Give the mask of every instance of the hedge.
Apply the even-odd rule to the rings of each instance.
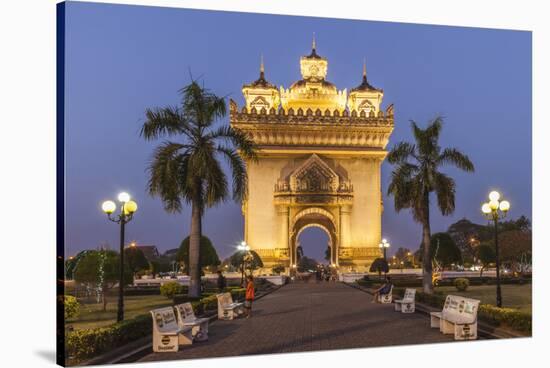
[[[145,336],[151,333],[152,327],[152,317],[148,314],[144,314],[129,320],[125,320],[114,324],[108,327],[78,330],[71,331],[66,333],[66,355],[70,361],[80,362],[121,346]]]
[[[488,324],[496,327],[501,326],[505,326],[520,332],[531,333],[532,331],[532,315],[529,313],[510,308],[501,308],[488,304],[480,304],[478,312],[478,319]],[[416,291],[416,301],[438,308],[443,308],[446,299],[446,295],[435,290],[433,294],[428,294],[421,291]],[[398,288],[394,289],[397,295],[403,296],[405,289]]]
[[[395,287],[422,287],[422,278],[413,276],[390,275],[391,280]],[[494,278],[487,277],[468,277],[469,285],[473,286],[486,285],[494,285],[496,281]],[[530,284],[532,279],[528,277],[520,278],[504,277],[500,279],[502,285],[509,284]],[[377,276],[371,276],[355,281],[360,285],[366,287],[370,287],[374,285],[379,285],[384,280],[380,280]],[[438,286],[454,286],[454,280],[458,278],[444,278],[438,282]]]
[[[504,325],[518,331],[526,332],[530,334],[532,331],[532,315],[529,313],[510,308],[499,308],[492,305],[482,304],[479,308],[479,318],[485,322],[494,326],[499,326]]]
[[[70,331],[66,332],[66,354],[72,365],[94,357],[114,349],[151,334],[152,328],[152,319],[150,314],[144,314],[131,319],[122,321],[106,327]],[[210,310],[215,310],[217,307],[217,299],[215,294],[191,302],[196,315],[200,315]],[[245,289],[241,288],[231,288],[230,292],[234,300],[240,300],[244,298],[245,293]]]

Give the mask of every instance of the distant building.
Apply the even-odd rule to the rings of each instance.
[[[174,258],[174,260],[179,250],[178,248],[173,248],[175,249],[171,249],[164,252],[162,256],[168,258]]]
[[[160,257],[160,253],[155,245],[137,245],[136,248],[141,250],[143,253],[146,259],[150,262],[156,260]]]

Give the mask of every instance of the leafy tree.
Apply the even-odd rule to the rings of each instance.
[[[403,262],[404,266],[407,267],[412,267],[412,263],[411,259],[412,257],[412,253],[409,248],[399,247],[396,252],[395,255],[397,261],[399,262]]]
[[[151,261],[150,264],[148,271],[153,277],[154,278],[160,273],[165,273],[173,271],[173,267],[168,260],[162,257],[158,259]],[[175,262],[177,261],[172,261]]]
[[[492,230],[485,225],[476,224],[465,218],[463,218],[450,226],[447,231],[453,239],[461,251],[463,260],[473,262],[477,252],[476,248],[483,242],[490,240],[492,236]]]
[[[259,255],[255,251],[251,250],[248,252],[252,258],[246,262],[246,270],[252,271],[264,267],[263,263]],[[242,270],[243,260],[246,253],[241,251],[236,251],[230,258],[230,264],[236,269]]]
[[[92,288],[98,288],[101,292],[103,300],[103,311],[106,311],[107,301],[106,295],[107,291],[115,286],[119,280],[120,261],[118,252],[108,250],[101,250],[97,251],[89,251],[81,258],[76,267],[74,273],[74,278],[76,282],[86,285]],[[130,270],[125,267],[123,281],[126,285],[132,283],[133,276]]]
[[[519,219],[514,220],[502,221],[499,225],[499,230],[503,232],[515,230],[523,232],[531,232],[531,223],[529,219],[525,216],[523,215],[518,218]],[[492,226],[490,225],[490,226],[492,230]]]
[[[229,197],[227,177],[220,164],[220,158],[225,159],[229,163],[232,179],[232,195],[234,200],[240,202],[245,198],[247,191],[247,176],[245,160],[256,160],[256,150],[253,141],[244,133],[227,125],[214,127],[214,123],[226,115],[226,104],[224,100],[203,87],[197,81],[193,81],[180,90],[182,106],[146,109],[146,120],[141,130],[141,136],[148,141],[166,137],[179,138],[179,141],[165,141],[156,148],[149,166],[149,174],[148,191],[153,196],[159,196],[164,203],[165,211],[177,213],[182,211],[182,201],[191,205],[190,245],[188,266],[190,276],[189,297],[199,297],[201,293],[200,243],[202,235],[202,219],[205,209],[224,201]]]
[[[484,269],[486,269],[490,264],[495,262],[496,260],[495,250],[494,247],[486,243],[484,243],[479,245],[477,249],[477,258],[481,264],[480,273],[480,277],[482,277]]]
[[[432,235],[431,240],[432,247],[431,250],[431,259],[434,260],[441,265],[442,269],[448,268],[451,264],[461,262],[461,254],[459,249],[456,244],[448,233],[437,233]]]
[[[71,257],[65,261],[65,275],[66,279],[71,280],[75,277],[74,276],[73,274],[77,264],[82,257],[88,252],[93,251],[91,250],[86,250],[79,252],[76,256],[72,257]]]
[[[331,262],[331,248],[332,247],[328,246],[325,251],[324,258],[327,261]]]
[[[150,266],[149,262],[145,256],[142,250],[136,247],[131,246],[124,249],[124,259],[127,266],[134,276],[134,278],[139,271],[149,270]]]
[[[306,272],[309,270],[314,270],[317,268],[318,262],[314,259],[310,258],[306,256],[302,256],[299,260],[297,266],[298,271],[301,272]]]
[[[200,246],[200,267],[213,266],[217,266],[221,264],[220,260],[218,256],[215,248],[209,238],[205,236],[202,236]],[[185,272],[189,272],[189,258],[190,238],[188,235],[181,243],[178,252],[176,256],[176,261],[185,264]]]
[[[280,264],[276,264],[272,269],[273,273],[279,275],[283,272],[285,271],[285,269],[284,265]]]
[[[388,273],[389,271],[389,266],[387,261],[383,258],[376,258],[373,262],[370,267],[369,272],[377,272],[379,276],[380,279],[381,277],[381,273]]]
[[[525,265],[525,263],[530,263],[532,256],[532,235],[530,231],[514,230],[508,230],[510,231],[505,231],[499,234],[499,247],[501,260],[515,270],[522,272]]]
[[[395,145],[388,155],[388,161],[396,166],[393,171],[391,181],[388,188],[388,195],[394,196],[394,207],[397,212],[406,209],[410,209],[415,220],[422,224],[422,242],[424,251],[423,264],[423,290],[428,293],[433,293],[432,276],[432,265],[429,254],[431,249],[430,210],[430,194],[435,193],[439,209],[443,215],[453,214],[455,207],[455,194],[456,188],[455,181],[449,176],[440,171],[441,167],[448,165],[453,165],[467,172],[474,172],[474,166],[468,157],[455,148],[441,148],[438,143],[443,121],[440,116],[429,123],[425,129],[421,129],[413,120],[411,122],[415,143],[401,142]]]
[[[299,261],[304,255],[303,249],[299,244],[296,249],[297,260]]]

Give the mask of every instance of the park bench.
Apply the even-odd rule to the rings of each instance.
[[[393,285],[392,285],[388,294],[382,294],[378,295],[378,302],[384,304],[390,304],[392,303],[392,299]]]
[[[454,334],[455,340],[472,340],[477,339],[477,314],[480,301],[455,295],[447,295],[442,312],[431,312],[431,327],[440,329],[443,334]]]
[[[179,349],[179,345],[189,345],[193,343],[192,326],[187,326],[181,327],[177,325],[175,313],[172,307],[167,307],[163,308],[157,309],[151,311],[153,322],[153,352],[177,352]]]
[[[223,293],[221,294],[217,294],[218,308],[218,319],[223,320],[231,320],[240,315],[244,313],[243,307],[243,303],[238,303],[234,302],[230,293]]]
[[[178,324],[180,328],[191,327],[194,341],[204,341],[208,340],[208,334],[209,318],[197,318],[194,313],[191,303],[184,303],[175,306],[176,313],[178,320]]]
[[[402,299],[397,299],[394,301],[395,305],[395,311],[399,311],[403,313],[414,313],[415,309],[415,297],[416,289],[407,288]]]

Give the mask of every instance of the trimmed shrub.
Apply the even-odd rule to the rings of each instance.
[[[481,320],[495,326],[505,325],[515,330],[531,333],[532,329],[532,314],[509,308],[501,308],[491,305],[484,304],[480,305],[478,315]]]
[[[469,280],[465,278],[456,278],[454,281],[454,285],[458,291],[466,291],[469,286]]]
[[[148,314],[144,314],[129,320],[125,320],[114,324],[112,326],[106,327],[82,330],[74,330],[66,334],[66,354],[72,365],[126,344],[145,336],[151,333],[152,327],[152,317]]]
[[[144,314],[129,320],[125,320],[108,327],[71,331],[66,334],[66,354],[71,365],[75,365],[83,361],[94,357],[129,343],[152,333],[152,319],[150,314]],[[214,294],[206,296],[199,300],[190,301],[194,310],[195,314],[200,315],[206,312],[217,309],[217,296]],[[236,302],[244,299],[246,289],[242,288],[233,288],[229,291]],[[183,294],[176,296],[184,298]],[[189,301],[188,299],[180,302],[182,303]]]
[[[530,313],[524,312],[510,308],[499,308],[493,305],[481,304],[478,311],[478,319],[493,326],[506,326],[517,331],[529,333],[530,334],[532,330],[532,317]],[[417,291],[416,296],[416,300],[421,303],[434,307],[443,309],[446,295],[440,292],[436,291],[432,294],[427,294],[421,291]],[[402,295],[404,293],[404,289],[394,289],[398,295]]]
[[[65,320],[74,318],[75,317],[79,314],[80,309],[80,305],[76,298],[72,296],[66,295],[62,297],[65,299],[63,300],[64,308],[64,316]]]
[[[177,294],[182,294],[183,290],[183,286],[178,282],[174,281],[171,281],[164,284],[160,287],[160,294],[167,297],[167,298],[171,299]]]
[[[278,264],[273,267],[272,268],[272,272],[275,274],[280,275],[283,271],[284,273],[285,269],[284,265],[280,264]]]

